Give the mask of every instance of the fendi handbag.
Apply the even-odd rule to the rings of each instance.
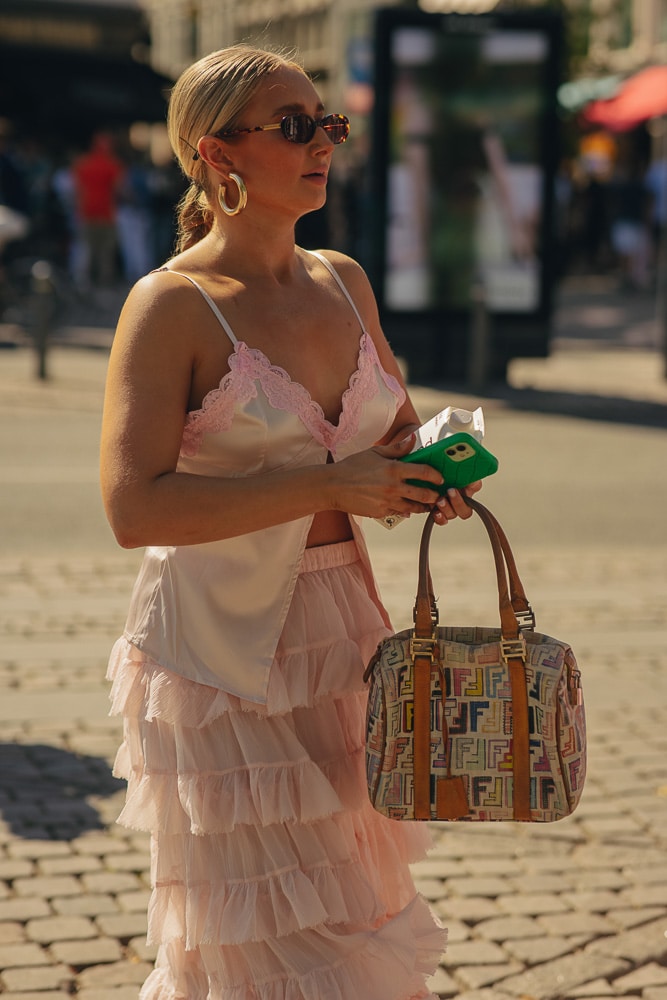
[[[477,500],[466,500],[483,522],[491,542],[498,583],[500,627],[440,626],[429,566],[429,546],[434,523],[432,515],[427,518],[420,544],[418,588],[414,612],[414,626],[382,640],[364,675],[369,685],[366,752],[368,791],[374,808],[395,820],[555,821],[573,812],[580,798],[586,775],[586,731],[580,672],[569,644],[535,631],[535,618],[525,594],[507,537],[494,515]]]

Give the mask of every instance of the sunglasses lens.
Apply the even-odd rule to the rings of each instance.
[[[307,144],[313,139],[317,127],[320,126],[324,129],[332,143],[339,144],[345,141],[349,134],[350,127],[348,117],[338,114],[331,114],[316,122],[313,118],[304,113],[297,113],[283,117],[281,124],[281,129],[284,136],[288,141],[300,144]]]
[[[311,117],[302,113],[285,116],[281,123],[281,129],[284,136],[288,141],[300,144],[305,144],[311,141],[315,132],[315,123]]]
[[[333,144],[339,144],[346,141],[348,137],[350,129],[349,119],[346,116],[338,114],[331,114],[324,117],[320,123]]]

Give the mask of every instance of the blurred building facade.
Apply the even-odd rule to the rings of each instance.
[[[375,0],[237,0],[142,0],[150,17],[153,67],[175,77],[190,63],[209,52],[237,42],[284,47],[289,50],[295,49],[308,72],[314,77],[326,104],[339,106],[348,80],[348,48],[350,37],[359,31],[365,34],[371,11],[378,6],[394,6],[392,2],[381,3]]]
[[[588,44],[586,54],[587,69],[592,70],[623,73],[632,71],[650,63],[667,63],[667,0],[567,0],[567,5],[574,16],[583,16],[588,24]]]
[[[402,5],[401,0],[141,0],[150,17],[153,66],[168,75],[175,76],[188,64],[208,52],[239,41],[277,45],[296,49],[309,72],[316,76],[329,102],[339,103],[350,78],[348,44],[350,36],[363,31],[374,9]],[[652,62],[667,63],[667,0],[563,0],[562,4],[577,27],[580,70],[592,73],[626,73]],[[488,0],[425,0],[420,4],[413,4],[429,11],[479,13],[496,8],[518,9],[544,6],[543,0],[521,0],[512,4]]]

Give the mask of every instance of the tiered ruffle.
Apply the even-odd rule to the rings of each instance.
[[[364,767],[365,692],[362,679],[364,664],[385,632],[355,564],[320,573],[302,573],[271,673],[268,704],[259,706],[177,676],[147,658],[123,638],[115,645],[110,664],[113,710],[124,716],[125,734],[114,772],[128,779],[128,792],[120,823],[152,832],[152,894],[149,912],[149,941],[160,945],[157,966],[141,991],[142,1000],[354,1000],[410,1000],[431,995],[424,985],[444,950],[444,933],[423,900],[416,895],[407,864],[422,857],[430,839],[423,825],[391,822],[378,815],[368,803]]]

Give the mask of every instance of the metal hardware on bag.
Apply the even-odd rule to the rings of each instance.
[[[434,635],[435,631],[439,623],[439,613],[437,607],[432,607],[430,610],[430,617]],[[416,624],[417,618],[417,604],[413,608],[413,623]]]
[[[501,639],[500,646],[501,656],[505,663],[511,658],[520,658],[525,661],[526,655],[526,645],[524,637],[521,635],[515,639]]]
[[[530,607],[523,611],[516,611],[514,612],[520,631],[535,631],[536,621],[534,611]]]
[[[568,667],[568,690],[570,699],[570,703],[574,708],[583,704],[583,694],[581,684],[581,673],[578,668]]]
[[[418,656],[428,656],[433,662],[436,658],[435,651],[438,646],[438,639],[434,636],[427,638],[421,638],[413,635],[410,640],[410,655],[413,659]]]

